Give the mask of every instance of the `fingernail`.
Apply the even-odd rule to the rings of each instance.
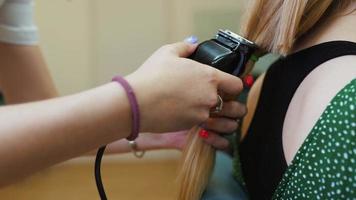
[[[243,81],[246,87],[247,86],[249,88],[251,88],[253,86],[254,82],[254,77],[252,75],[248,75],[244,77]]]
[[[191,44],[195,44],[198,43],[198,38],[195,36],[191,36],[187,38],[184,40],[184,41]]]
[[[200,137],[205,139],[209,137],[209,132],[204,129],[202,129],[199,131],[199,135]]]

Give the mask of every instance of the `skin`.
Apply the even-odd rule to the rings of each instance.
[[[0,186],[6,185],[30,174],[55,164],[83,154],[104,145],[127,137],[131,130],[130,106],[125,91],[116,83],[109,83],[99,87],[73,95],[42,101],[4,106],[0,108],[0,156],[2,160],[0,164]],[[210,110],[217,103],[217,90],[230,95],[238,95],[242,89],[242,84],[240,79],[212,68],[184,58],[190,55],[197,46],[185,43],[177,43],[162,47],[158,50],[137,70],[125,78],[133,88],[136,94],[141,112],[141,132],[148,132],[163,133],[167,132],[183,130],[204,122],[209,119]],[[15,103],[30,99],[35,100],[51,97],[57,95],[52,84],[38,90],[43,91],[49,91],[41,93],[35,98],[28,92],[29,97],[20,96],[15,93],[7,92],[7,101]],[[33,71],[40,71],[44,69],[44,62],[38,61],[38,56],[33,56],[34,66]],[[1,85],[3,91],[11,91],[6,87],[22,88],[6,83],[12,79],[4,79]],[[42,83],[51,82],[47,75],[43,74]],[[12,66],[9,58],[8,63],[5,67]],[[227,112],[227,114],[237,116],[237,114]],[[126,149],[116,149],[122,152]],[[13,61],[15,65],[20,63]],[[4,69],[4,74],[8,71]]]
[[[2,62],[0,69],[0,87],[5,99],[7,105],[22,103],[41,100],[58,97],[58,93],[48,70],[46,63],[38,46],[13,45],[0,42],[0,59]],[[244,106],[235,101],[225,102],[223,111],[209,121],[205,126],[211,133],[209,137],[203,140],[219,149],[227,149],[229,145],[227,140],[220,136],[215,132],[226,133],[232,133],[237,125],[231,118],[241,118],[244,114]],[[184,147],[187,131],[178,131],[160,135],[147,133],[141,134],[137,141],[139,150],[174,149],[180,150]],[[110,144],[107,149],[107,153],[126,153],[131,151],[126,139],[123,139]],[[92,154],[96,153],[95,149]]]
[[[356,56],[343,56],[331,60],[320,65],[308,75],[298,88],[292,100],[287,112],[283,128],[283,146],[287,163],[291,163],[296,153],[331,100],[339,91],[353,79],[356,77],[356,70],[355,66],[356,60]],[[356,13],[346,15],[329,21],[319,27],[313,32],[305,38],[302,39],[296,46],[295,51],[301,48],[306,48],[313,45],[335,40],[344,40],[356,42],[356,27],[354,26],[356,19]],[[301,123],[293,123],[298,120]],[[352,8],[356,8],[355,3]]]
[[[209,132],[209,136],[206,138],[202,138],[206,143],[211,145],[217,149],[229,152],[230,148],[229,141],[223,137],[221,137],[219,133],[229,134],[235,131],[238,127],[238,123],[231,119],[242,118],[246,113],[246,106],[238,102],[233,101],[229,101],[224,103],[223,111],[214,116],[210,116],[203,125]],[[186,130],[184,131],[170,132],[163,134],[141,133],[140,136],[136,140],[139,150],[146,150],[169,149],[173,149],[182,150],[186,143],[186,138],[188,131]],[[112,143],[109,145],[106,151],[108,153],[126,153],[132,151],[128,144],[127,140],[123,139]],[[90,153],[93,154],[97,152],[95,151]]]
[[[283,130],[283,146],[285,158],[288,165],[290,165],[296,153],[329,103],[336,94],[356,76],[355,64],[356,62],[356,56],[343,56],[331,60],[320,65],[305,78],[294,95],[290,104],[284,121]],[[314,28],[314,30],[296,42],[293,52],[294,52],[325,42],[337,40],[343,40],[356,42],[356,27],[353,26],[356,19],[355,12],[350,14],[331,19],[320,25]],[[255,111],[263,82],[263,75],[256,82],[251,90],[248,100],[247,107],[249,111],[245,119],[242,127],[245,135]],[[349,10],[354,10],[356,7],[356,3],[350,6]],[[295,123],[296,120],[300,123]]]
[[[46,99],[58,96],[58,94],[40,50],[38,46],[33,46],[13,45],[0,42],[0,58],[1,62],[0,67],[0,86],[2,94],[5,96],[5,100],[7,104],[13,104]]]

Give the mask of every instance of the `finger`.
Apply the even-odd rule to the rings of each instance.
[[[235,101],[229,101],[223,103],[223,107],[221,111],[217,113],[212,114],[212,117],[225,117],[235,119],[244,117],[247,113],[247,107],[243,104],[239,102]]]
[[[206,138],[202,138],[204,141],[205,142],[210,145],[217,149],[221,150],[225,150],[228,149],[229,145],[229,141],[221,136],[213,132],[209,132],[209,136]]]
[[[227,95],[230,95],[235,96],[239,94],[240,94],[243,89],[243,83],[241,79],[237,77],[221,71],[218,71],[218,90],[219,90]]]
[[[223,93],[219,91],[218,92],[218,93],[222,98],[224,101],[231,101],[235,100],[235,102],[237,98],[236,95],[234,95]]]
[[[199,40],[196,36],[191,36],[187,38],[184,40],[184,42],[192,44],[197,44]]]
[[[227,118],[209,118],[202,126],[206,129],[212,131],[220,133],[231,133],[235,131],[238,127],[238,124],[236,120],[229,119]]]
[[[184,58],[189,56],[194,52],[197,47],[197,44],[193,44],[186,42],[180,42],[176,43],[168,45],[169,49],[170,47],[174,55],[176,55],[180,57],[184,57]]]

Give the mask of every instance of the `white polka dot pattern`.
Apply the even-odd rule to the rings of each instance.
[[[306,139],[296,155],[292,163],[288,168],[274,195],[273,199],[345,199],[356,200],[356,138],[355,134],[356,130],[355,110],[356,104],[356,79],[355,79],[337,94],[328,106]]]

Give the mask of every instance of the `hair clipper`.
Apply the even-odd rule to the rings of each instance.
[[[228,30],[220,30],[217,34],[214,39],[208,40],[203,42],[199,44],[196,50],[189,58],[198,62],[209,65],[220,70],[233,75],[240,77],[245,74],[247,62],[251,59],[255,62],[258,58],[252,54],[257,50],[257,45],[250,41]]]

